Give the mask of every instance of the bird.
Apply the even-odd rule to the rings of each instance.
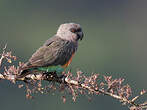
[[[83,39],[84,35],[81,27],[80,24],[72,23],[65,23],[60,25],[56,33],[53,37],[51,37],[37,50],[36,51],[31,57],[20,69],[21,72],[20,73],[18,77],[21,78],[22,78],[30,74],[34,74],[33,71],[37,71],[54,72],[63,72],[70,64],[72,60],[72,59],[76,52],[78,47],[78,41]]]

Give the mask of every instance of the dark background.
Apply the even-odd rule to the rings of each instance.
[[[18,56],[18,60],[21,61],[26,62],[27,60],[32,54],[37,49],[44,43],[44,41],[55,34],[57,29],[60,24],[68,22],[75,22],[81,24],[85,35],[83,41],[80,43],[78,51],[74,58],[72,63],[68,69],[72,69],[74,71],[79,68],[87,74],[94,73],[106,74],[107,72],[115,78],[119,78],[120,77],[125,78],[125,82],[132,86],[134,96],[139,93],[139,91],[143,89],[147,89],[147,79],[146,81],[147,75],[147,42],[146,44],[147,38],[147,0],[50,0],[46,1],[40,0],[0,0],[0,44],[1,50],[7,42],[8,46],[7,49],[12,51],[14,55]],[[58,92],[54,94],[50,93],[41,95],[42,94],[36,94],[34,100],[27,100],[25,97],[25,93],[24,89],[18,89],[16,85],[12,84],[8,81],[1,81],[0,88],[0,109],[3,110],[49,110],[54,110],[58,109],[65,110],[88,110],[92,109],[105,110],[127,110],[127,107],[121,105],[120,102],[108,96],[92,96],[92,102],[89,102],[87,98],[83,96],[78,98],[76,102],[72,102],[72,99],[69,95],[69,97],[64,105],[60,97],[62,94]]]

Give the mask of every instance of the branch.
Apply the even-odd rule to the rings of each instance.
[[[129,85],[123,85],[124,79],[121,78],[117,79],[112,79],[112,76],[103,76],[104,80],[103,82],[102,79],[99,79],[99,74],[93,74],[90,76],[85,76],[81,71],[77,71],[77,75],[75,76],[70,72],[66,73],[58,74],[55,72],[48,72],[42,73],[44,72],[33,73],[21,78],[16,77],[19,75],[19,68],[23,66],[24,63],[19,63],[19,64],[16,68],[14,65],[7,67],[6,65],[4,68],[4,73],[1,73],[0,75],[0,79],[7,80],[8,80],[14,83],[17,81],[20,81],[25,82],[17,87],[21,88],[25,86],[26,88],[26,97],[29,98],[33,98],[31,94],[37,92],[39,92],[44,93],[49,91],[47,90],[55,90],[57,89],[64,92],[66,96],[66,91],[70,93],[71,93],[73,101],[76,101],[77,96],[79,96],[79,94],[90,95],[106,95],[118,100],[124,105],[129,106],[127,107],[131,110],[143,110],[147,109],[147,102],[142,103],[140,104],[136,103],[136,100],[141,96],[145,94],[147,92],[144,90],[142,90],[139,95],[131,99],[130,96],[133,94]],[[16,60],[16,57],[11,55],[11,52],[7,52],[5,51],[6,47],[6,45],[1,55],[0,62],[0,66],[1,66],[5,58],[8,63],[12,63],[12,60]],[[50,82],[48,84],[44,86],[41,84],[43,80],[44,81]],[[66,101],[66,97],[64,96],[62,97],[64,102]]]

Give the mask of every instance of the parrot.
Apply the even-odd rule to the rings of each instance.
[[[36,51],[26,63],[21,67],[21,71],[19,77],[20,78],[24,77],[30,74],[34,74],[33,71],[37,71],[54,72],[63,72],[65,68],[67,68],[71,62],[74,55],[77,50],[78,46],[78,41],[83,39],[84,34],[83,33],[80,24],[72,23],[65,23],[60,25],[56,33],[53,37],[51,37],[37,50]]]

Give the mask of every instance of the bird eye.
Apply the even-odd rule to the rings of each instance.
[[[77,30],[73,28],[71,28],[70,31],[74,33],[78,31]]]

